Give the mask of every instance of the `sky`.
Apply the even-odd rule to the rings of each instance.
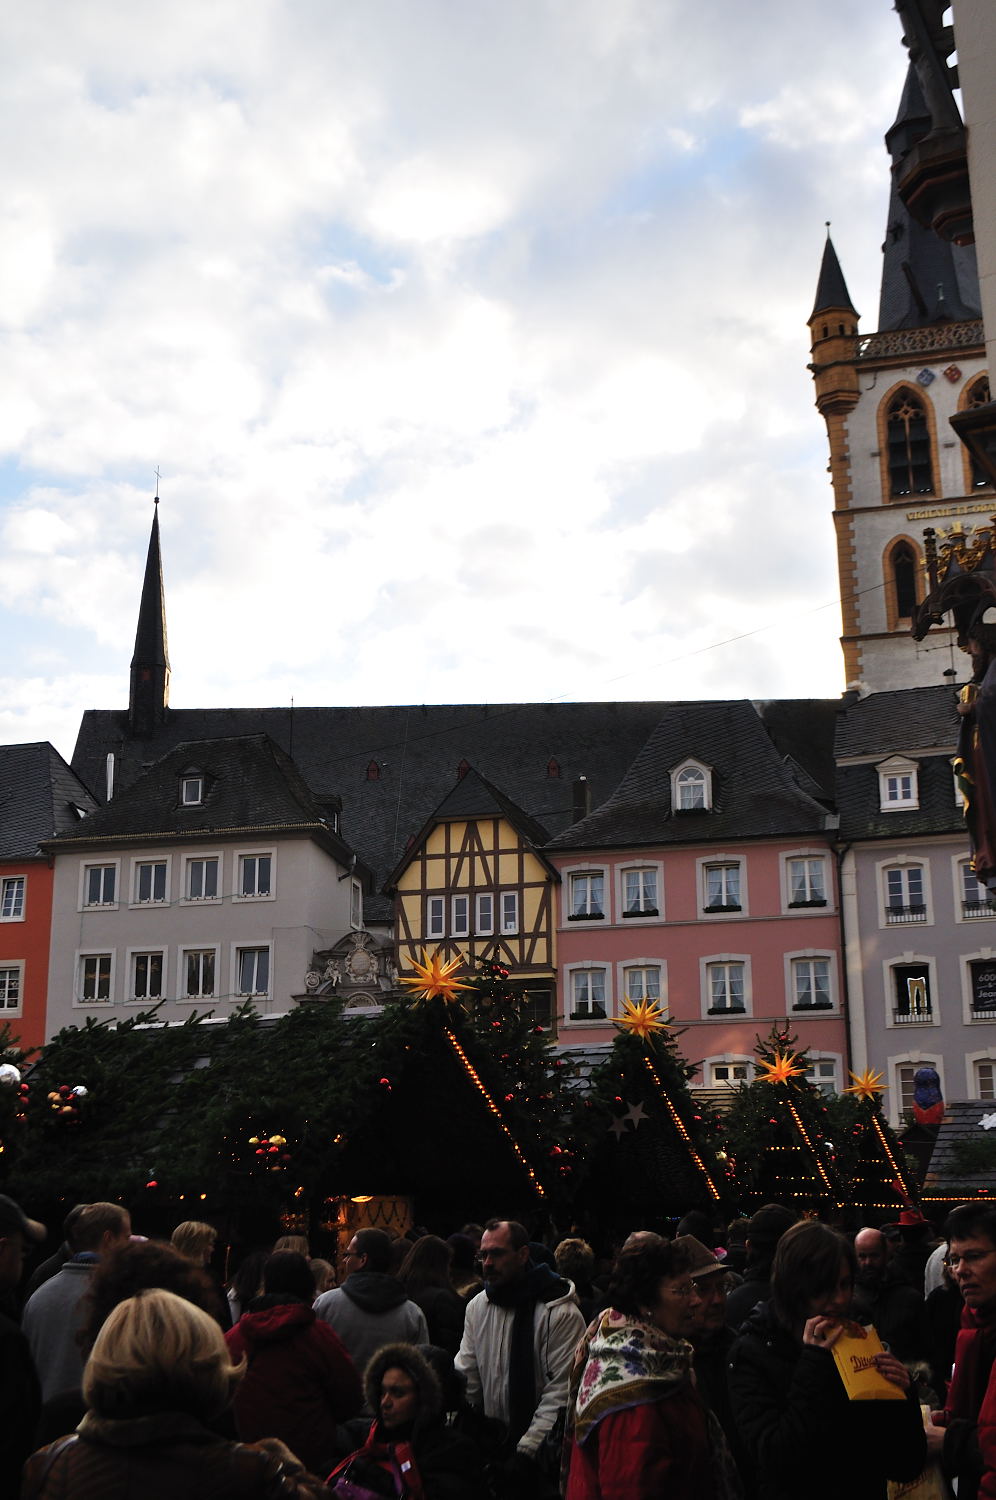
[[[52,741],[68,758],[84,708],[124,708],[145,556],[158,483],[174,707],[837,695],[844,688],[826,432],[813,404],[807,327],[828,221],[864,332],[875,328],[889,177],[883,135],[895,116],[907,62],[890,0],[701,0],[183,0],[155,8],[113,0],[37,0],[0,11],[0,340],[0,628],[9,645],[0,674],[0,742]]]

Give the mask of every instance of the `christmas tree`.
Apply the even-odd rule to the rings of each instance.
[[[738,1186],[740,1205],[746,1212],[764,1202],[777,1201],[799,1210],[842,1206],[846,1199],[845,1186],[857,1155],[852,1138],[837,1139],[831,1133],[834,1123],[827,1100],[807,1078],[808,1054],[789,1031],[776,1025],[765,1039],[756,1038],[756,1078],[736,1089],[724,1121],[727,1149]]]
[[[697,1069],[682,1057],[676,1035],[655,1003],[626,1001],[609,1060],[593,1075],[594,1092],[589,1107],[601,1124],[601,1142],[596,1169],[601,1218],[613,1217],[620,1232],[637,1227],[663,1227],[692,1208],[713,1209],[725,1199],[732,1182],[720,1136],[720,1118],[713,1110],[698,1106],[687,1084]]]
[[[835,1137],[849,1143],[851,1159],[847,1193],[849,1203],[859,1208],[889,1212],[890,1218],[897,1218],[901,1210],[915,1207],[918,1194],[916,1181],[908,1166],[903,1149],[884,1117],[881,1110],[882,1074],[869,1069],[863,1074],[850,1073],[852,1083],[831,1107]]]

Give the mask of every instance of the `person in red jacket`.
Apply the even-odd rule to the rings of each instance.
[[[328,1473],[337,1454],[336,1427],[360,1411],[362,1399],[361,1380],[340,1339],[328,1325],[316,1319],[312,1304],[314,1278],[303,1254],[279,1251],[269,1258],[264,1269],[264,1292],[224,1337],[234,1361],[246,1357],[247,1370],[233,1403],[237,1430],[243,1441],[252,1442],[264,1437],[279,1437],[301,1460],[307,1469],[317,1473]]]
[[[692,1347],[687,1341],[696,1294],[687,1250],[660,1242],[620,1254],[609,1287],[610,1307],[590,1324],[575,1356],[568,1407],[569,1461],[566,1500],[719,1500],[727,1500],[739,1489],[720,1428],[701,1400],[692,1377]]]
[[[927,1432],[931,1455],[938,1457],[948,1478],[957,1479],[959,1500],[996,1500],[996,1208],[990,1203],[966,1203],[952,1210],[943,1228],[949,1243],[947,1264],[965,1302],[955,1348],[954,1369],[943,1413],[932,1413],[935,1426]]]

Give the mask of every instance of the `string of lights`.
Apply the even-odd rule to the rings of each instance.
[[[481,1095],[490,1111],[508,1140],[516,1157],[526,1172],[538,1197],[542,1200],[546,1196],[545,1191],[537,1176],[504,1120],[490,1093],[484,1084],[455,1034],[448,1028],[444,1028],[444,1034],[471,1082]]]
[[[704,1162],[695,1148],[690,1135],[652,1063],[649,1057],[645,1055],[643,1059],[645,1066],[657,1088],[675,1127],[685,1144],[691,1158],[704,1180],[713,1199],[719,1202],[720,1194]]]

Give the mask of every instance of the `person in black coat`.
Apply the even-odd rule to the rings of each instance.
[[[404,1343],[387,1344],[371,1358],[364,1376],[365,1401],[376,1414],[365,1443],[334,1470],[327,1481],[331,1491],[348,1466],[348,1478],[378,1493],[397,1495],[396,1483],[384,1483],[392,1478],[404,1485],[401,1496],[419,1492],[404,1464],[413,1459],[424,1500],[479,1500],[486,1493],[484,1464],[479,1449],[467,1436],[446,1426],[442,1389],[433,1368],[416,1346]]]
[[[813,1220],[793,1227],[780,1241],[772,1269],[770,1300],[754,1309],[731,1352],[729,1383],[736,1424],[754,1465],[760,1500],[837,1500],[884,1500],[886,1479],[908,1481],[917,1477],[926,1463],[926,1445],[919,1407],[912,1395],[909,1372],[896,1356],[886,1352],[874,1357],[881,1374],[907,1393],[904,1401],[850,1401],[831,1353],[850,1308],[856,1265],[853,1245],[828,1227]]]

